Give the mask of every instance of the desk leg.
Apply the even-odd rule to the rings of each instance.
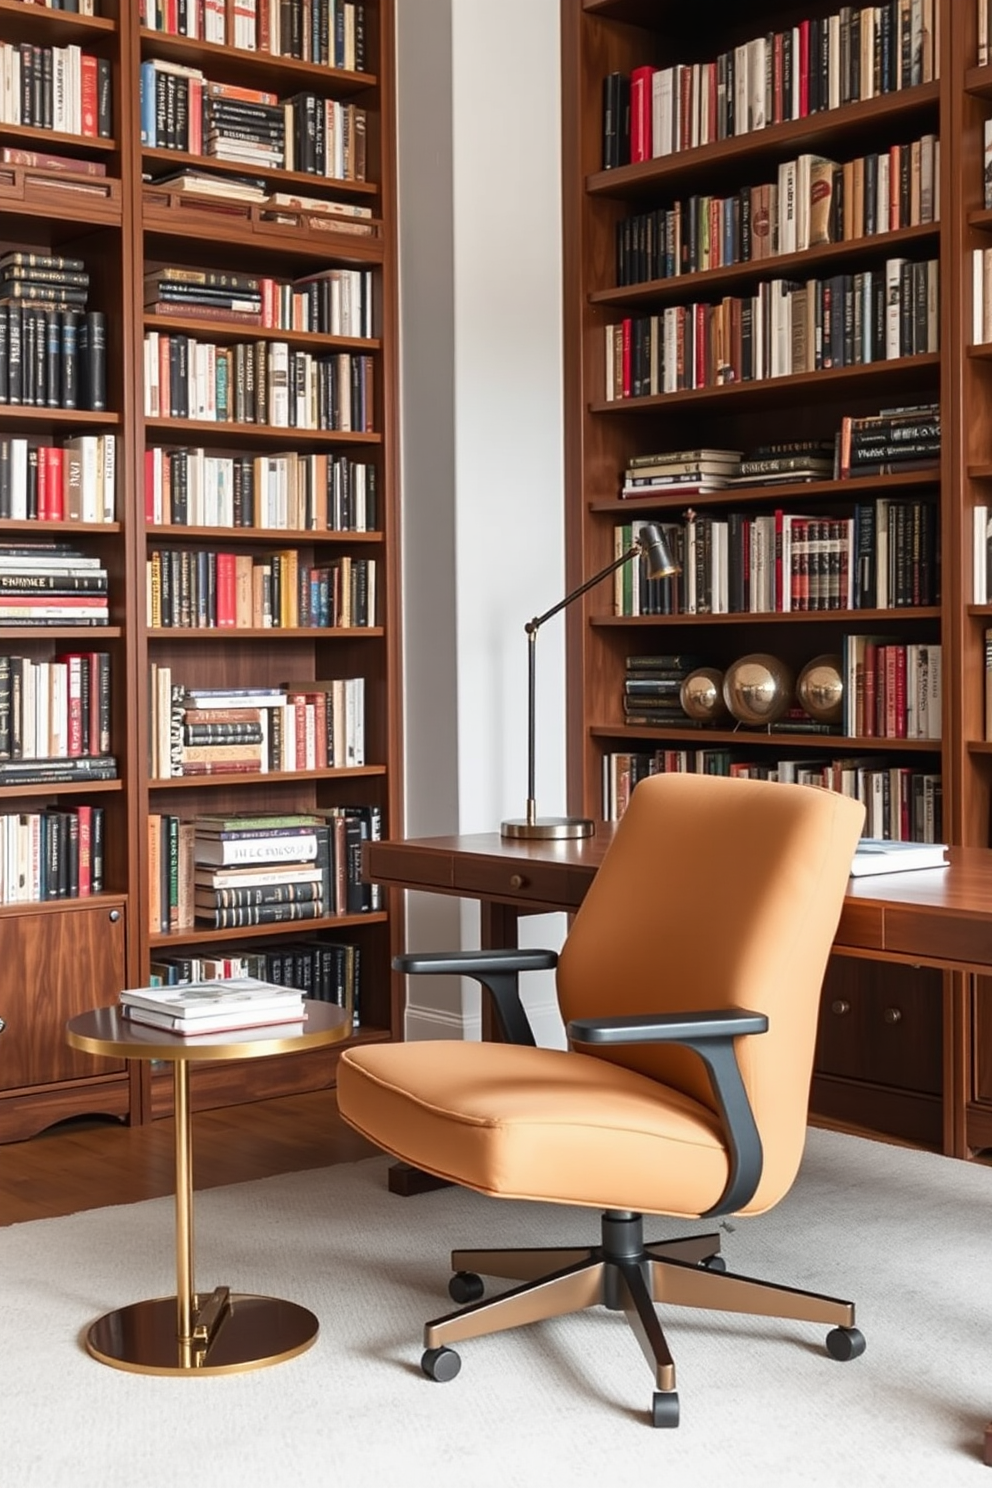
[[[512,906],[485,900],[480,903],[481,943],[487,949],[515,948],[518,943],[517,931],[518,911]],[[425,1172],[406,1162],[395,1162],[390,1168],[387,1177],[387,1186],[390,1192],[406,1197],[451,1186],[450,1181]],[[487,1041],[496,1041],[499,1036],[489,997],[483,993],[481,1013],[482,1038]]]
[[[311,1347],[320,1328],[315,1314],[294,1303],[269,1297],[232,1293],[227,1286],[219,1286],[201,1300],[194,1287],[192,1146],[188,1060],[180,1058],[174,1064],[175,1167],[176,1171],[175,1222],[176,1296],[138,1302],[102,1316],[89,1328],[85,1342],[90,1353],[105,1364],[132,1372],[163,1375],[218,1374],[247,1371],[293,1357]]]

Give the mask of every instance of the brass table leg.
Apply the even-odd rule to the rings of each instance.
[[[245,1371],[289,1359],[311,1347],[320,1328],[316,1316],[306,1308],[280,1299],[231,1292],[223,1285],[201,1299],[194,1288],[192,1147],[188,1060],[177,1059],[174,1066],[176,1195],[175,1215],[176,1295],[134,1303],[100,1317],[89,1329],[85,1341],[90,1354],[105,1364],[132,1372],[167,1375],[218,1374]]]

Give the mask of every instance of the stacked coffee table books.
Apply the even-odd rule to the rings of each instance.
[[[186,982],[178,985],[148,986],[123,990],[120,994],[121,1013],[129,1022],[165,1031],[181,1037],[304,1022],[306,1015],[303,993],[297,989],[246,976],[233,978]]]

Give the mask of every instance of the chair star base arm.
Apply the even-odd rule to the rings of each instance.
[[[506,1042],[534,1047],[536,1042],[519,994],[519,974],[524,971],[555,969],[558,960],[556,952],[541,949],[527,950],[511,948],[505,950],[444,952],[407,954],[393,958],[393,969],[406,974],[454,974],[476,979],[491,996],[502,1035]]]
[[[768,1031],[768,1018],[763,1014],[731,1009],[679,1014],[571,1020],[566,1028],[570,1043],[615,1046],[624,1044],[673,1043],[690,1048],[704,1061],[727,1142],[731,1163],[730,1176],[721,1198],[701,1217],[712,1217],[741,1210],[753,1197],[761,1177],[763,1161],[761,1140],[736,1057],[734,1038]]]

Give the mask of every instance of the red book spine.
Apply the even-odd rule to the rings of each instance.
[[[631,142],[630,157],[632,163],[648,160],[652,155],[652,80],[655,68],[645,65],[633,69],[630,78],[630,136]]]
[[[903,644],[889,648],[893,653],[893,720],[895,737],[903,738],[907,737],[907,690],[906,667],[906,648]]]
[[[678,112],[679,130],[679,149],[683,150],[691,147],[692,135],[692,66],[683,65],[680,69],[678,77],[679,93],[679,108]]]
[[[83,662],[81,656],[71,655],[64,659],[68,674],[67,696],[68,752],[69,757],[80,756],[83,752],[82,697],[82,686],[81,671]]]
[[[785,117],[784,108],[784,34],[780,32],[774,34],[773,49],[773,106],[772,123],[781,123]]]
[[[632,395],[632,361],[633,347],[632,318],[626,317],[622,323],[622,395],[625,399]]]
[[[155,524],[155,485],[154,474],[155,460],[154,449],[146,448],[144,454],[144,506],[146,523]]]
[[[707,356],[708,344],[706,311],[708,307],[704,304],[699,303],[694,306],[695,314],[695,330],[694,347],[695,351],[693,387],[703,387],[707,385]]]
[[[42,521],[51,520],[48,507],[48,482],[49,464],[45,457],[45,450],[43,446],[38,452],[37,469],[37,520]]]
[[[98,132],[98,99],[97,60],[94,55],[83,53],[80,59],[80,133],[86,137],[96,137]]]
[[[227,552],[218,552],[216,560],[216,615],[218,628],[233,628],[236,623],[235,573],[236,565],[235,554]]]
[[[775,558],[774,607],[777,612],[784,612],[783,552],[783,508],[775,509],[774,517],[775,523]]]
[[[706,142],[712,142],[717,140],[719,131],[718,110],[718,93],[717,66],[716,62],[707,64],[709,77],[708,114]]]
[[[877,721],[878,697],[881,690],[878,685],[880,662],[879,652],[881,648],[874,641],[866,641],[864,651],[864,700],[863,733],[865,737],[874,737],[878,734]]]
[[[78,894],[79,898],[90,897],[92,890],[92,807],[88,805],[81,805],[76,808],[78,823]]]
[[[807,117],[809,110],[809,19],[799,22],[799,117]]]

